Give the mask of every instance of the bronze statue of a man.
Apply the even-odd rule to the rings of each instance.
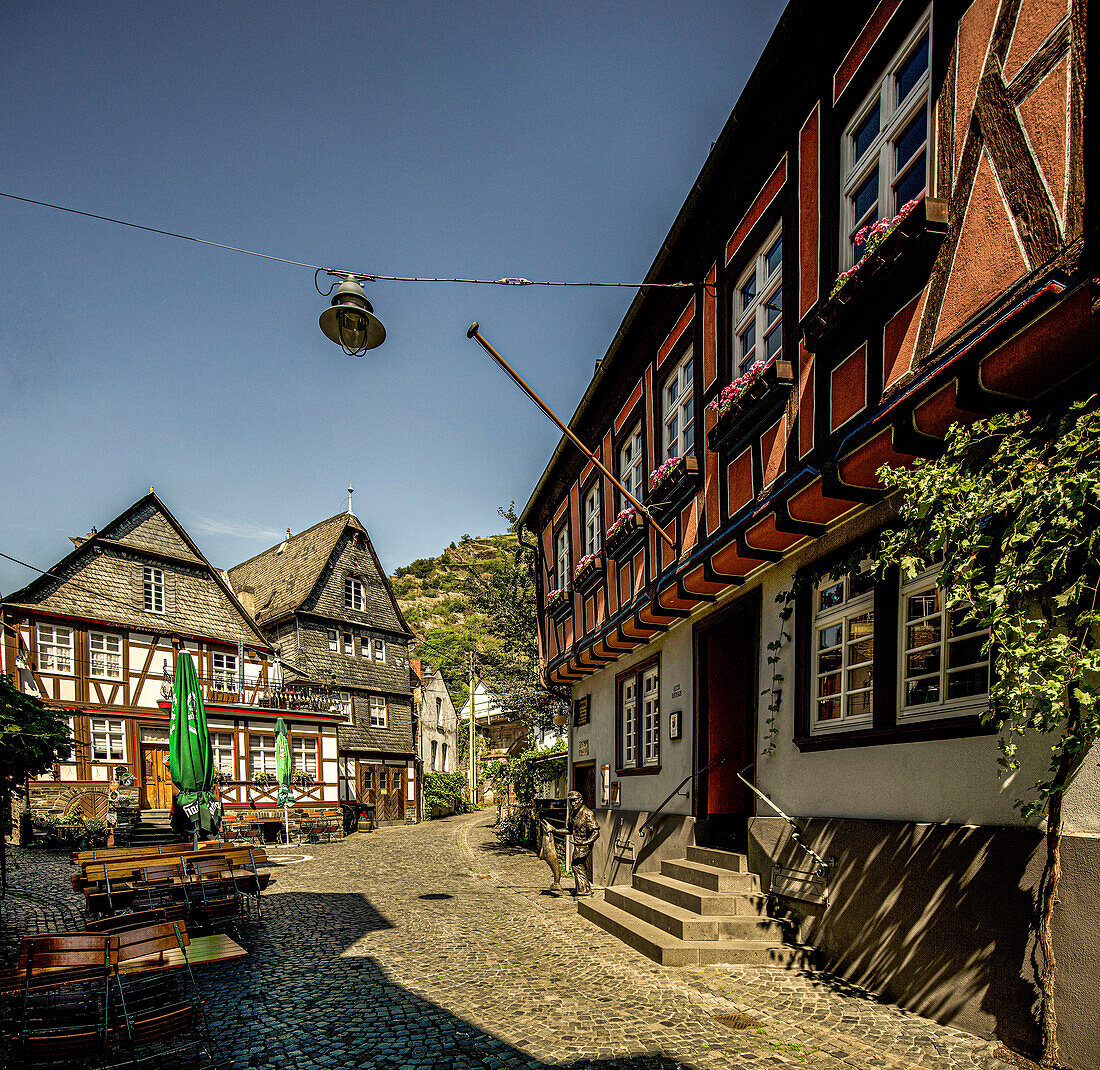
[[[584,805],[583,798],[580,792],[574,790],[568,794],[569,813],[568,829],[572,836],[573,851],[572,856],[572,868],[575,880],[575,897],[592,895],[592,864],[591,851],[593,845],[600,836],[600,830],[591,809]]]

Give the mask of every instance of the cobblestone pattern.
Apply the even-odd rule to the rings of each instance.
[[[304,846],[309,859],[279,865],[264,901],[264,920],[242,925],[241,938],[250,955],[242,961],[200,968],[210,1022],[226,1067],[374,1067],[398,1070],[433,1067],[475,1070],[543,1066],[656,1068],[795,1067],[831,1070],[871,1067],[1004,1070],[991,1054],[994,1045],[887,1005],[825,973],[727,966],[675,969],[658,966],[577,915],[571,898],[548,895],[549,871],[529,853],[500,846],[484,813],[355,835],[340,843]],[[69,890],[67,860],[17,851],[10,884],[15,894],[4,906],[1,952],[9,962],[21,931],[70,920],[79,903]],[[741,1012],[759,1021],[758,1027],[733,1032],[714,1018]]]

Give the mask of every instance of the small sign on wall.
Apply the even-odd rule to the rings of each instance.
[[[578,742],[578,756],[583,757],[587,757],[589,754],[589,740],[582,740]]]
[[[676,710],[670,713],[669,718],[669,738],[674,741],[682,739],[682,711]]]
[[[620,782],[610,782],[609,805],[615,807],[620,805]]]
[[[681,697],[682,693],[682,685],[678,683],[674,685],[671,696],[673,699]]]
[[[610,781],[610,765],[603,765],[600,767],[601,793],[602,805],[606,806],[610,805],[611,786]]]

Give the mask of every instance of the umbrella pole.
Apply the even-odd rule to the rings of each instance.
[[[284,827],[285,843],[289,848],[289,839],[288,816],[288,809],[284,804]]]

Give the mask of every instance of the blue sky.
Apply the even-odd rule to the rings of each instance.
[[[391,275],[641,280],[783,9],[774,0],[691,3],[65,3],[0,5],[0,190],[305,262]],[[571,414],[634,294],[628,290],[469,287],[375,282],[367,288],[389,340],[363,358],[349,358],[322,336],[316,322],[325,305],[310,271],[0,199],[3,280],[0,289],[0,453],[0,551],[47,568],[72,547],[66,538],[104,523],[153,486],[215,564],[225,568],[265,548],[288,527],[297,532],[345,507],[348,483],[387,570],[434,553],[459,536],[502,530],[496,507],[526,501],[559,433],[464,334],[471,320],[564,418]],[[0,593],[31,580],[27,570],[0,560]]]

